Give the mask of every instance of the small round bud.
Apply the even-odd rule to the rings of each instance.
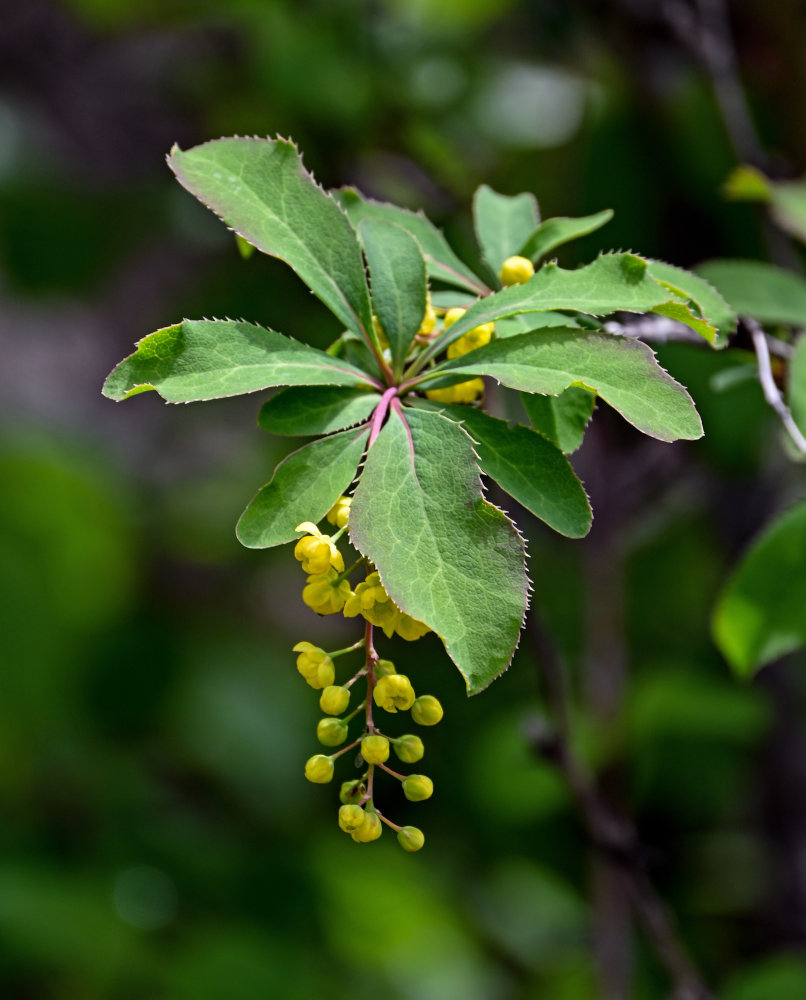
[[[299,642],[292,649],[300,654],[297,658],[297,668],[299,672],[306,680],[309,685],[317,689],[332,684],[335,675],[332,659],[323,649],[307,642]]]
[[[363,781],[359,779],[355,779],[350,781],[346,781],[341,784],[339,797],[342,804],[356,804],[361,800],[366,792],[366,787]]]
[[[346,832],[352,833],[358,829],[363,825],[365,818],[365,812],[361,807],[355,804],[345,804],[340,807],[338,817],[338,822],[341,829]]]
[[[343,557],[331,540],[329,536],[318,534],[316,535],[307,535],[296,543],[294,551],[295,558],[302,563],[302,568],[306,574],[325,574],[331,567],[340,573],[344,571]]]
[[[352,501],[352,497],[348,497],[341,495],[326,516],[328,522],[339,528],[345,527],[348,523],[350,508]]]
[[[364,820],[361,826],[351,833],[353,841],[364,843],[376,840],[381,836],[382,830],[382,824],[375,811],[365,810]]]
[[[395,630],[397,634],[407,641],[415,641],[431,631],[428,626],[406,614],[401,612],[395,625]]]
[[[361,742],[361,752],[364,759],[367,764],[376,764],[384,762],[388,759],[390,750],[389,741],[386,737],[376,734],[366,736]]]
[[[530,279],[534,274],[534,267],[531,261],[527,258],[520,256],[513,256],[505,260],[499,273],[500,282],[505,286],[511,286],[524,283]]]
[[[305,775],[306,779],[314,783],[327,783],[332,779],[334,771],[334,765],[333,761],[329,756],[318,754],[309,758],[305,765]]]
[[[425,839],[423,833],[420,829],[413,826],[405,826],[398,831],[397,838],[398,842],[402,848],[408,852],[415,852],[419,850],[423,847]]]
[[[443,709],[438,699],[430,695],[422,695],[415,700],[412,706],[411,711],[412,718],[417,724],[427,726],[434,725],[440,722],[444,714]]]
[[[421,336],[427,336],[432,333],[436,325],[436,314],[431,304],[429,295],[427,299],[426,307],[422,321],[417,333]]]
[[[433,793],[433,783],[431,779],[424,775],[410,775],[403,780],[402,785],[405,797],[410,801],[416,802],[425,800],[431,797]]]
[[[452,386],[440,389],[426,390],[426,397],[431,400],[444,403],[456,403],[461,404],[473,402],[484,394],[484,381],[480,378],[476,378],[458,383]]]
[[[402,761],[406,763],[413,763],[421,759],[424,754],[424,746],[422,740],[417,735],[407,734],[397,738],[393,742],[394,751],[397,757]]]
[[[376,679],[380,679],[381,677],[396,673],[396,667],[392,661],[384,659],[380,659],[375,662],[374,671]]]
[[[400,674],[391,674],[381,678],[375,687],[373,694],[373,699],[378,706],[391,713],[395,713],[399,710],[408,710],[415,701],[415,693],[408,676]]]
[[[466,311],[464,308],[458,307],[454,307],[447,311],[444,318],[444,328],[446,330],[461,318]]]
[[[341,611],[346,601],[352,594],[348,580],[339,580],[339,574],[332,568],[326,573],[307,576],[307,585],[303,588],[302,595],[303,602],[318,614],[323,615],[335,614]]]
[[[350,691],[347,687],[331,685],[327,685],[322,692],[319,703],[322,711],[329,715],[339,715],[347,709],[350,699]]]
[[[343,743],[347,739],[348,733],[348,726],[346,722],[340,719],[331,717],[325,717],[318,722],[316,732],[318,741],[326,746],[337,746]]]

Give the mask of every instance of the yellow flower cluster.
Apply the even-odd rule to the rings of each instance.
[[[360,844],[378,840],[385,824],[396,831],[398,841],[405,851],[417,851],[424,845],[424,833],[414,826],[399,826],[385,817],[374,805],[373,788],[379,771],[384,771],[400,782],[404,798],[411,802],[425,801],[433,794],[433,784],[425,774],[401,775],[387,766],[392,752],[403,763],[412,764],[424,757],[423,739],[411,733],[395,737],[382,733],[373,720],[373,706],[391,714],[408,711],[418,725],[433,725],[442,718],[442,706],[431,694],[417,697],[409,677],[398,672],[392,662],[378,657],[372,641],[372,629],[367,629],[363,638],[348,648],[332,652],[306,641],[296,643],[297,669],[309,686],[320,692],[319,706],[323,714],[315,727],[318,743],[334,752],[313,754],[305,764],[305,777],[313,783],[324,784],[333,780],[336,759],[355,749],[359,766],[367,768],[360,778],[343,783],[340,795],[339,826]],[[345,573],[343,557],[337,544],[349,521],[351,498],[340,496],[327,515],[327,520],[338,529],[333,536],[323,534],[313,522],[302,522],[296,530],[306,533],[295,545],[294,555],[308,574],[302,600],[320,615],[342,612],[346,618],[360,617],[390,637],[396,633],[411,642],[428,633],[428,626],[403,612],[389,596],[377,571],[370,565],[366,576],[352,589],[349,579],[351,571],[367,561],[361,559]],[[335,658],[362,648],[365,652],[365,665],[343,684],[336,684]],[[361,678],[366,680],[367,694],[351,711],[352,686]],[[363,709],[364,719],[363,731],[350,742],[350,723]]]

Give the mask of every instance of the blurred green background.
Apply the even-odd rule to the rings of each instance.
[[[389,836],[364,848],[337,830],[335,789],[306,784],[301,765],[315,749],[316,697],[295,671],[291,645],[303,638],[332,648],[354,638],[354,623],[315,618],[299,601],[300,574],[290,550],[253,552],[239,548],[232,528],[242,508],[293,444],[256,430],[257,397],[170,408],[150,394],[120,406],[100,397],[102,378],[142,335],[185,317],[245,317],[324,347],[338,333],[335,322],[281,263],[258,255],[242,262],[229,233],[174,182],[162,159],[169,149],[228,134],[292,135],[319,180],[427,210],[469,260],[474,255],[468,205],[476,185],[537,193],[544,217],[616,209],[608,228],[560,251],[565,267],[591,258],[601,247],[630,249],[686,266],[712,256],[766,257],[764,234],[754,206],[723,203],[718,190],[735,161],[707,79],[662,15],[660,3],[487,0],[66,0],[0,4],[0,595],[2,674],[0,717],[0,995],[8,1000],[309,1000],[332,995],[393,1000],[614,1000],[602,984],[617,966],[626,998],[665,998],[669,985],[623,901],[590,853],[563,781],[530,750],[526,734],[544,712],[531,645],[524,640],[512,669],[481,697],[470,700],[436,640],[380,647],[447,706],[445,722],[428,733],[425,765],[437,788],[428,804],[393,804],[396,818],[425,828],[426,850],[407,857]],[[646,441],[602,410],[576,460],[597,515],[589,540],[568,542],[526,518],[537,606],[569,663],[580,745],[614,799],[639,822],[652,876],[678,916],[683,938],[724,1000],[806,997],[806,753],[802,659],[770,668],[753,685],[734,682],[708,637],[708,609],[742,546],[803,485],[789,465],[755,383],[717,394],[710,379],[738,359],[679,344],[661,351],[662,362],[691,389],[706,424],[702,443],[668,446]],[[806,171],[806,10],[794,0],[729,4],[741,70],[762,140],[782,176]]]

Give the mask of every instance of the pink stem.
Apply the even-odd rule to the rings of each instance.
[[[391,402],[397,394],[398,390],[397,386],[390,386],[383,394],[373,413],[368,447],[372,446],[379,434]]]

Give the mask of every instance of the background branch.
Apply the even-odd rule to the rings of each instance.
[[[562,772],[573,795],[592,847],[620,879],[638,922],[672,983],[674,1000],[713,1000],[713,995],[692,963],[680,938],[673,916],[659,895],[646,871],[646,853],[634,824],[617,812],[602,794],[594,776],[573,749],[568,698],[563,670],[556,647],[545,628],[532,610],[526,631],[534,650],[535,660],[550,712],[552,725],[548,726],[544,720],[531,719],[527,734],[534,749]]]
[[[743,322],[751,337],[757,358],[759,378],[766,401],[777,414],[799,454],[806,456],[806,439],[798,427],[776,384],[772,373],[768,340],[761,326],[752,318],[744,317]]]

